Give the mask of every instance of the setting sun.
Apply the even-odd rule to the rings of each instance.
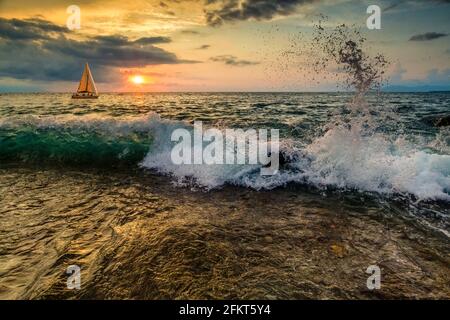
[[[132,76],[130,80],[135,84],[139,85],[144,83],[145,82],[144,77],[143,77],[139,75],[134,75],[136,76]]]

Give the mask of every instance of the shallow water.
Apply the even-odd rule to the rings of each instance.
[[[72,101],[66,94],[47,94],[1,95],[0,103],[0,298],[290,298],[448,298],[450,294],[449,226],[450,154],[447,128],[434,128],[427,118],[449,113],[450,94],[388,94],[384,97],[370,96],[374,114],[388,110],[385,115],[373,115],[379,124],[370,138],[357,131],[324,130],[335,118],[338,110],[349,102],[349,94],[190,94],[102,95],[98,101]],[[174,127],[189,126],[196,119],[215,127],[278,128],[284,141],[295,141],[282,149],[294,159],[282,168],[279,175],[265,179],[248,172],[232,176],[234,168],[219,166],[174,170],[163,162],[156,165],[154,159],[163,159],[168,146],[164,140]],[[82,287],[79,292],[66,289],[66,267],[72,264],[81,265]],[[382,269],[382,289],[368,291],[366,268],[374,263]],[[308,161],[297,157],[306,154]]]

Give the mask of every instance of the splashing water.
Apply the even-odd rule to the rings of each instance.
[[[313,67],[322,69],[331,63],[335,63],[345,71],[347,85],[355,89],[356,93],[349,106],[350,112],[339,114],[336,121],[326,126],[326,133],[317,139],[306,148],[306,152],[314,159],[306,175],[308,180],[318,185],[332,185],[342,188],[348,188],[385,193],[410,193],[421,199],[428,198],[450,200],[450,156],[444,155],[430,154],[411,145],[401,134],[389,135],[381,130],[388,120],[395,121],[396,117],[391,110],[381,110],[366,102],[365,95],[369,90],[381,88],[387,62],[381,53],[371,57],[365,54],[363,48],[365,40],[358,31],[351,30],[345,25],[341,25],[332,30],[325,30],[320,23],[316,26],[316,33],[312,42],[325,54]]]
[[[319,20],[318,24],[314,26],[313,47],[320,52],[313,55],[315,60],[312,64],[314,71],[318,73],[322,70],[327,69],[331,64],[335,64],[339,70],[344,73],[347,87],[356,89],[356,97],[359,98],[372,89],[380,89],[383,82],[383,77],[385,73],[385,69],[388,63],[382,54],[377,54],[373,57],[366,54],[364,50],[364,46],[366,39],[362,36],[361,32],[344,24],[342,24],[333,29],[325,29],[322,25],[323,21]]]

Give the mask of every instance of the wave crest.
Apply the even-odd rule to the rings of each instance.
[[[145,169],[152,169],[164,174],[171,175],[177,185],[184,186],[189,185],[209,189],[219,188],[224,185],[229,184],[252,188],[257,190],[281,187],[289,183],[307,184],[322,189],[331,187],[384,194],[410,194],[419,199],[432,199],[450,201],[450,155],[439,153],[434,149],[422,149],[401,138],[391,141],[385,134],[379,133],[366,134],[361,126],[335,126],[309,144],[305,146],[291,139],[281,140],[280,151],[280,172],[273,176],[260,176],[260,165],[173,165],[170,156],[173,144],[170,139],[172,131],[180,127],[192,129],[190,125],[184,122],[161,119],[156,113],[144,116],[118,120],[111,118],[90,118],[56,117],[48,118],[28,117],[20,119],[3,119],[0,123],[0,161],[5,162],[26,162],[88,165],[141,167]],[[442,137],[438,136],[437,141],[441,142]]]

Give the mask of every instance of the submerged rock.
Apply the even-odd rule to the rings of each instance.
[[[450,126],[450,115],[449,115],[442,117],[435,122],[435,126],[439,127],[446,126]]]
[[[438,127],[450,126],[450,115],[437,115],[439,116],[428,117],[424,119],[424,122],[428,123],[428,124],[433,126]]]

